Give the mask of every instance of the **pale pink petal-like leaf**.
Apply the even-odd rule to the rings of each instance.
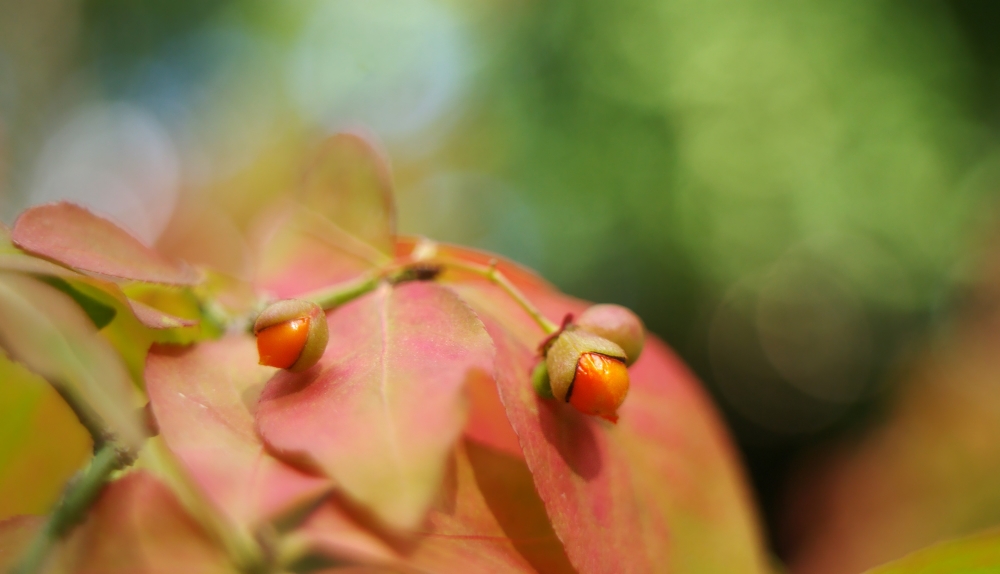
[[[183,572],[210,574],[236,573],[236,569],[231,565],[225,552],[185,510],[172,492],[148,472],[135,471],[107,485],[89,512],[86,519],[71,535],[57,558],[69,572],[81,574],[111,573],[130,574],[162,574],[166,572]]]
[[[326,140],[307,168],[298,197],[307,208],[321,215],[348,234],[389,256],[393,255],[395,230],[395,210],[392,181],[387,162],[369,142],[356,134],[342,133],[333,136]]]
[[[451,290],[433,283],[415,282],[392,287],[387,286],[329,313],[330,341],[325,355],[318,365],[303,373],[280,372],[266,385],[257,414],[258,429],[274,452],[322,470],[342,487],[347,496],[365,507],[391,528],[411,530],[422,521],[439,487],[447,458],[466,421],[467,407],[463,391],[467,379],[492,370],[493,347],[478,318]]]
[[[331,484],[328,479],[309,475],[276,459],[267,452],[254,427],[253,412],[262,387],[276,369],[258,365],[254,338],[243,335],[233,335],[221,340],[202,343],[192,347],[156,347],[149,353],[145,374],[147,392],[163,439],[209,498],[236,523],[254,526],[265,520],[275,518],[314,502],[330,490]]]
[[[99,336],[93,324],[83,311],[66,295],[47,284],[20,274],[0,273],[0,344],[12,358],[22,363],[57,387],[83,401],[124,446],[138,450],[146,434],[138,418],[132,383],[121,359],[108,342]]]
[[[335,560],[351,563],[413,568],[419,571],[445,574],[531,572],[553,574],[573,572],[560,542],[551,528],[543,506],[534,490],[532,479],[523,461],[491,448],[466,443],[457,447],[442,490],[424,525],[407,539],[391,544],[363,527],[334,501],[326,503],[306,521],[297,533],[307,541],[312,552]]]
[[[299,206],[291,206],[281,215],[262,225],[265,229],[259,231],[260,242],[258,246],[254,281],[257,286],[279,297],[290,298],[354,278],[391,260],[373,247],[349,235],[320,215]]]
[[[255,282],[264,289],[278,296],[287,298],[347,280],[391,261],[394,249],[395,211],[391,177],[385,160],[368,142],[355,134],[338,134],[328,139],[308,165],[298,191],[295,204],[273,209],[279,214],[260,226]]]
[[[187,265],[167,259],[113,223],[92,213],[84,208],[67,202],[40,205],[29,209],[19,216],[10,235],[15,245],[26,251],[81,271],[117,278],[176,285],[190,285],[198,282],[199,274]]]

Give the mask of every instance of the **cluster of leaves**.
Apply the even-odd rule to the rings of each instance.
[[[275,208],[252,285],[164,258],[106,220],[70,204],[31,208],[0,240],[0,342],[9,357],[53,385],[92,435],[97,454],[49,517],[19,516],[0,522],[0,570],[15,567],[41,552],[37,567],[45,572],[285,572],[347,567],[426,572],[766,572],[769,568],[745,485],[724,428],[693,377],[664,344],[650,336],[641,359],[630,368],[631,390],[615,425],[536,394],[531,377],[545,333],[506,288],[515,288],[550,318],[581,312],[588,304],[561,294],[534,274],[485,253],[395,235],[390,173],[377,153],[359,137],[341,134],[325,144],[293,199]],[[316,367],[296,373],[259,365],[250,324],[263,303],[273,298],[312,298],[317,293],[351,294],[327,314],[330,342]],[[479,265],[505,277],[503,285],[471,270]]]

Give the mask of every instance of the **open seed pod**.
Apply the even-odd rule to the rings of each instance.
[[[641,319],[628,308],[613,304],[599,304],[586,309],[574,323],[579,327],[613,342],[622,348],[626,355],[626,365],[631,366],[639,357],[643,348],[645,330]]]
[[[267,307],[257,318],[254,329],[261,364],[285,369],[295,372],[306,370],[317,363],[324,353],[329,336],[325,313],[319,305],[309,301],[293,299],[279,301]]]
[[[616,344],[602,337],[583,329],[571,327],[561,333],[548,350],[546,362],[552,394],[557,399],[569,403],[585,414],[600,416],[613,422],[617,420],[617,410],[624,400],[629,386],[625,352]]]

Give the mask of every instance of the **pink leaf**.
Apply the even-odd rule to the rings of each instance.
[[[218,341],[206,342],[190,348],[155,347],[148,356],[145,376],[148,394],[163,438],[211,500],[238,524],[253,525],[312,503],[329,491],[331,485],[328,479],[310,476],[276,459],[266,452],[254,429],[253,410],[264,383],[274,372],[273,368],[258,366],[255,343],[251,337],[234,335]]]
[[[408,531],[421,522],[440,485],[446,459],[466,420],[467,409],[462,388],[469,378],[492,369],[493,348],[478,318],[450,290],[432,283],[407,283],[394,288],[384,285],[374,292],[329,314],[330,340],[326,354],[317,366],[299,375],[281,371],[265,388],[257,415],[259,428],[270,447],[281,455],[321,469],[342,487],[347,496],[366,507],[388,526]]]
[[[84,523],[72,533],[58,558],[68,572],[87,574],[101,573],[160,574],[167,572],[217,573],[234,572],[225,553],[199,524],[192,519],[169,489],[145,471],[135,471],[108,485],[89,512]]]
[[[535,492],[530,474],[522,461],[493,449],[467,443],[457,448],[445,480],[443,490],[415,539],[391,544],[364,527],[333,500],[326,503],[306,521],[298,532],[306,541],[313,553],[352,563],[413,568],[419,571],[442,573],[489,572],[542,572],[549,574],[573,571],[558,539],[553,532],[541,502]]]
[[[496,287],[469,274],[447,273],[444,279],[458,282],[455,288],[482,317],[497,347],[497,372],[500,394],[556,533],[564,542],[569,559],[580,572],[627,571],[715,571],[766,572],[755,513],[730,442],[713,408],[696,381],[664,345],[650,335],[642,358],[630,369],[631,391],[621,410],[618,426],[580,414],[567,405],[538,398],[531,387],[530,372],[538,360],[537,347],[545,336],[527,314]],[[586,308],[586,303],[561,295],[541,280],[500,260],[497,265],[553,321]],[[482,263],[488,255],[448,247],[443,253]]]
[[[30,253],[47,258],[78,270],[112,277],[165,284],[186,285],[198,283],[199,274],[186,265],[165,258],[110,221],[97,216],[82,207],[66,202],[33,206],[18,217],[11,234],[13,242],[19,247]]]
[[[567,405],[539,398],[531,385],[529,374],[535,360],[535,349],[518,342],[485,311],[478,309],[497,348],[497,380],[501,396],[512,425],[519,438],[525,457],[555,530],[563,541],[570,560],[580,572],[652,572],[652,565],[646,551],[627,458],[615,445],[610,424],[577,412]]]

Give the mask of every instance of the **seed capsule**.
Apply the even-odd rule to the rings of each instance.
[[[585,353],[580,358],[574,380],[568,392],[568,402],[578,410],[586,414],[600,416],[612,422],[617,422],[617,411],[626,397],[629,387],[629,378],[626,365],[622,360],[595,353]]]
[[[265,309],[260,315],[254,325],[260,364],[286,369],[295,372],[306,370],[317,363],[325,350],[328,340],[328,329],[324,311],[317,305],[309,301],[290,299],[276,302]]]
[[[552,395],[557,399],[569,403],[585,414],[601,416],[612,421],[617,421],[617,410],[624,400],[629,386],[625,352],[616,344],[589,331],[571,326],[559,335],[548,350],[546,357],[546,363]]]
[[[640,356],[644,343],[644,327],[641,319],[630,310],[620,305],[608,304],[599,304],[589,308],[580,315],[576,322],[577,326],[611,341],[620,346],[627,356],[626,365],[631,366]]]

